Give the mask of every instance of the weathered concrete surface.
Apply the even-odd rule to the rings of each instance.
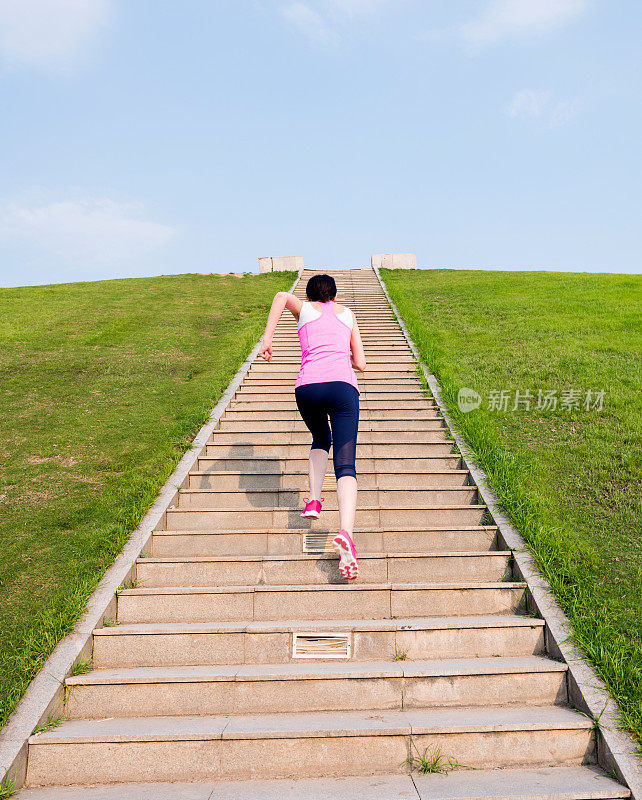
[[[258,259],[259,267],[259,273],[278,271],[295,271],[300,272],[303,268],[303,257],[299,256],[288,256],[286,257],[261,257]]]
[[[417,269],[417,264],[416,255],[413,253],[407,253],[403,254],[397,253],[392,254],[378,254],[372,255],[371,264],[373,268],[406,269]]]

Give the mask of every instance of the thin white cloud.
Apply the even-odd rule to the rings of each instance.
[[[575,116],[579,107],[579,99],[558,101],[554,99],[551,92],[547,90],[522,89],[517,91],[506,108],[506,112],[510,117],[524,121],[539,121],[546,127],[551,128],[560,127],[569,123]]]
[[[556,29],[579,15],[585,10],[588,0],[490,0],[481,16],[463,26],[461,33],[470,44],[483,45],[506,39],[536,36]]]
[[[339,11],[350,16],[369,14],[373,13],[377,11],[386,4],[390,0],[330,0],[330,4]]]
[[[390,5],[391,0],[308,0],[304,2],[299,0],[280,7],[280,13],[292,29],[304,35],[316,43],[332,47],[336,46],[340,43],[342,36],[357,17],[361,18],[373,15],[386,5]]]
[[[507,108],[508,115],[515,118],[528,119],[536,119],[541,118],[543,112],[550,100],[550,91],[525,89],[517,91]]]
[[[111,11],[111,0],[0,0],[0,54],[5,62],[11,65],[25,65],[42,68],[55,67],[67,67],[93,43],[97,34],[104,28],[109,20]]]
[[[317,43],[327,46],[334,46],[338,44],[339,35],[321,14],[308,5],[302,2],[294,2],[282,9],[281,13],[286,21],[291,27]]]
[[[131,261],[165,245],[176,232],[172,227],[145,219],[140,204],[120,203],[110,199],[62,200],[45,203],[32,203],[10,202],[0,208],[0,237],[9,243],[17,244],[22,248],[61,259],[70,266],[100,267]]]
[[[558,102],[552,110],[549,122],[549,127],[560,127],[566,125],[574,119],[578,112],[580,104],[578,98],[566,101]]]

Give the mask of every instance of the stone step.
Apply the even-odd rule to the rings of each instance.
[[[256,377],[252,376],[247,379],[243,385],[243,391],[250,390],[254,391],[260,388],[264,391],[272,388],[283,391],[287,389],[293,390],[293,385],[290,378],[285,378],[278,376],[265,377],[267,376]],[[390,386],[390,381],[385,379],[376,378],[372,379],[365,379],[362,375],[359,379],[359,386],[362,396],[371,390],[387,390]],[[394,391],[407,391],[421,389],[425,392],[424,388],[418,380],[409,377],[405,377],[395,383]]]
[[[376,400],[365,398],[360,403],[360,412],[385,411],[397,413],[400,409],[412,409],[420,412],[436,408],[434,402],[428,398],[413,400]],[[230,407],[231,411],[271,412],[276,411],[293,411],[297,409],[293,391],[290,400],[274,400],[270,401],[260,400],[232,400]],[[292,380],[294,384],[294,375]]]
[[[286,556],[252,556],[148,557],[138,559],[136,570],[138,585],[148,588],[160,587],[247,585],[277,585],[345,583],[338,572],[338,556],[334,554],[309,555],[301,554]],[[511,573],[509,566],[510,551],[486,551],[481,552],[422,554],[367,554],[359,556],[360,578],[364,583],[416,583],[424,581],[452,581],[464,577],[468,580],[483,582],[510,579]]]
[[[360,385],[381,384],[386,382],[388,386],[396,386],[398,378],[400,384],[412,383],[416,385],[422,385],[416,366],[416,362],[412,358],[408,358],[400,348],[390,350],[388,354],[380,356],[364,347],[367,366],[364,372],[355,371]],[[274,381],[284,380],[283,372],[299,371],[301,364],[301,353],[299,348],[298,354],[290,353],[280,349],[273,350],[273,357],[269,363],[262,358],[253,363],[248,374],[250,385],[255,380]],[[394,370],[394,377],[385,381],[380,373],[386,370]],[[258,369],[265,366],[268,369]]]
[[[356,314],[360,330],[364,332],[371,332],[376,333],[378,324],[381,331],[392,333],[402,333],[399,324],[394,320],[392,316],[381,314],[378,309],[373,309],[372,313],[368,313],[361,309],[355,309]],[[276,331],[283,335],[296,336],[298,331],[297,322],[293,319],[289,320],[282,320],[278,325]]]
[[[384,310],[380,306],[376,305],[372,307],[364,307],[358,302],[352,302],[351,307],[357,318],[360,328],[375,330],[378,321],[384,326],[386,330],[395,331],[401,331],[400,326],[392,314],[390,309]],[[276,331],[286,334],[292,334],[296,335],[298,322],[292,317],[287,318],[283,317],[277,325]],[[345,304],[350,304],[348,300]]]
[[[279,435],[281,440],[292,444],[291,436],[295,435],[299,437],[307,436],[307,442],[312,440],[308,429],[302,421],[290,420],[236,420],[227,418],[222,420],[219,426],[213,433],[209,440],[211,444],[219,434],[231,434],[238,438],[243,436],[252,441],[267,434],[274,436]],[[436,432],[445,433],[447,429],[444,420],[436,416],[434,419],[412,421],[411,425],[405,425],[411,420],[360,420],[359,429],[359,444],[365,434],[372,434],[377,437],[381,436],[389,438],[392,433],[397,434],[397,441],[401,438],[412,438],[415,434],[420,437],[424,434]]]
[[[355,309],[360,330],[365,331],[376,332],[378,328],[382,331],[396,333],[401,332],[401,328],[391,315],[380,314],[378,307],[370,314],[362,309]],[[286,335],[297,336],[297,322],[292,318],[287,320],[283,318],[277,325],[276,332]]]
[[[423,709],[438,707],[565,704],[567,700],[565,665],[542,656],[447,659],[425,661],[401,661],[304,663],[299,661],[283,665],[237,665],[103,669],[66,679],[65,718],[96,719],[107,717],[160,716],[170,711],[177,716],[267,714],[298,712]]]
[[[370,366],[379,365],[394,365],[407,364],[406,368],[400,377],[399,381],[382,380],[377,374],[371,375],[367,372],[359,374],[359,384],[361,389],[371,386],[385,387],[392,391],[396,391],[405,386],[416,388],[422,386],[414,367],[414,361],[407,359],[399,354],[393,354],[384,359],[378,358],[373,358],[368,362]],[[252,369],[242,385],[242,389],[248,389],[258,382],[273,384],[285,380],[280,374],[252,374]],[[274,356],[270,363],[270,367],[278,366],[283,368],[287,368],[293,371],[299,369],[301,362],[301,356],[287,356],[280,352],[279,356]]]
[[[370,372],[369,368],[365,373],[355,372],[361,394],[371,389],[380,391],[385,390],[396,391],[400,390],[421,389],[428,394],[431,394],[420,379],[411,362],[405,365],[398,357],[391,356],[390,363],[374,362],[368,364],[377,370]],[[242,385],[243,390],[259,386],[277,387],[284,386],[292,388],[301,366],[301,358],[275,358],[270,362],[268,370],[260,368],[261,364],[256,365],[251,368]],[[390,375],[390,368],[396,370]],[[261,363],[266,366],[265,362]]]
[[[381,371],[367,376],[356,374],[361,400],[369,392],[387,392],[391,394],[412,391],[422,391],[426,397],[431,395],[417,378],[416,374],[406,370],[386,375]],[[294,390],[294,385],[300,369],[300,361],[295,362],[284,362],[270,365],[275,371],[268,373],[258,370],[250,374],[247,382],[239,391],[249,393],[263,387],[264,391],[270,390],[279,391]]]
[[[416,379],[418,375],[417,365],[412,362],[403,362],[398,364],[393,363],[387,364],[372,364],[368,365],[366,371],[363,373],[364,377],[383,377],[387,376],[393,379],[402,376],[408,376]],[[263,373],[267,374],[276,375],[286,372],[290,373],[298,371],[296,362],[292,364],[285,364],[279,365],[274,363],[266,362],[263,358],[259,358],[252,363],[250,373],[255,375]],[[298,361],[300,364],[300,357]]]
[[[426,392],[421,385],[414,385],[408,380],[400,381],[399,393],[387,393],[387,380],[377,381],[365,385],[361,382],[359,383],[360,395],[360,411],[363,411],[363,404],[373,399],[373,392],[381,393],[392,400],[411,400],[418,399],[428,400],[434,404],[425,410],[436,410],[432,396]],[[233,402],[249,402],[256,395],[270,394],[281,395],[289,393],[289,397],[295,397],[295,376],[287,376],[283,378],[276,378],[269,380],[262,378],[258,378],[252,381],[252,391],[237,392]],[[403,411],[404,405],[397,404],[389,410],[394,411]],[[398,396],[407,393],[419,394],[419,397],[413,398]],[[360,423],[368,418],[364,415],[360,415]],[[382,399],[375,395],[374,400]],[[276,398],[281,402],[282,398]]]
[[[359,312],[357,312],[357,317],[362,338],[368,338],[373,342],[374,346],[379,346],[384,345],[387,341],[394,340],[405,344],[406,340],[400,328],[389,320],[378,318],[375,315],[372,320],[363,320],[363,326],[362,326]],[[293,323],[290,327],[282,326],[278,326],[275,332],[273,339],[275,341],[280,339],[289,343],[295,343],[298,338],[298,332]]]
[[[399,328],[392,327],[386,324],[378,332],[376,320],[362,328],[359,320],[360,333],[366,352],[384,352],[393,348],[397,348],[406,352],[412,352],[403,334]],[[299,344],[298,330],[293,327],[288,329],[276,329],[272,340],[273,353],[282,348],[291,349],[295,351]]]
[[[392,383],[399,379],[403,381],[417,379],[417,372],[412,364],[394,364],[374,364],[369,366],[367,370],[367,377],[388,380]],[[261,377],[270,376],[275,378],[295,380],[300,368],[296,363],[275,364],[264,362],[256,362],[251,368],[249,375],[253,377]]]
[[[401,403],[409,402],[421,404],[426,398],[423,392],[419,391],[391,393],[385,391],[377,392],[361,391],[360,402],[368,405],[383,402],[392,407]],[[294,401],[295,396],[293,388],[287,389],[279,390],[251,393],[239,391],[234,396],[234,403],[253,403],[272,402],[279,404],[290,400]]]
[[[211,458],[228,458],[232,456],[247,455],[258,457],[287,459],[298,458],[309,458],[310,446],[310,436],[308,442],[299,444],[256,444],[248,443],[228,444],[207,444],[204,456]],[[359,439],[358,446],[359,458],[408,458],[412,457],[450,455],[453,450],[453,442],[444,439],[443,441],[432,441],[419,444],[411,442],[400,444],[395,444],[382,442],[374,443],[363,442]]]
[[[391,392],[387,389],[380,391],[365,390],[361,386],[360,402],[382,402],[399,403],[403,401],[421,401],[425,399],[425,393],[420,390]],[[235,402],[253,402],[272,401],[276,403],[285,401],[294,396],[293,388],[282,387],[271,390],[258,391],[238,390],[235,395]]]
[[[365,341],[363,345],[367,364],[366,371],[357,373],[364,379],[371,379],[370,369],[373,365],[382,364],[404,364],[407,370],[413,370],[417,378],[416,362],[411,350],[405,342],[397,341],[390,341],[381,346]],[[262,357],[258,356],[252,361],[252,366],[269,364],[272,368],[275,364],[287,363],[300,366],[302,354],[298,339],[291,342],[282,341],[273,344],[271,361],[267,362]]]
[[[315,545],[322,550],[330,551],[336,530],[324,529],[322,521],[313,531],[282,528],[257,529],[251,532],[225,529],[197,531],[193,530],[158,530],[153,533],[150,554],[155,557],[241,555],[297,555],[302,554],[310,533]],[[378,527],[357,530],[353,536],[359,554],[399,552],[410,553],[463,552],[478,552],[495,549],[497,529],[493,526],[429,527],[405,527],[383,529]]]
[[[374,372],[357,373],[357,377],[361,394],[370,389],[387,390],[392,393],[412,389],[425,389],[416,372],[412,362],[405,363],[400,357],[392,355],[387,361],[373,360],[369,362],[369,367],[376,368]],[[298,373],[301,363],[301,358],[281,358],[270,361],[268,372],[252,367],[247,379],[239,388],[240,391],[248,391],[261,383],[267,384],[271,386],[285,385],[292,377],[289,373],[294,372]],[[395,375],[393,379],[383,377],[381,373],[385,370],[395,370]]]
[[[461,456],[456,453],[434,454],[434,447],[430,446],[421,455],[410,458],[399,457],[390,459],[383,456],[371,457],[361,457],[357,448],[356,468],[358,476],[367,471],[379,474],[414,474],[419,475],[447,469],[460,470],[462,463]],[[199,457],[197,472],[223,471],[274,474],[284,474],[290,472],[303,475],[308,475],[309,459],[309,451],[297,458],[274,456],[258,457],[254,455],[233,454],[222,458],[216,458],[204,456]]]
[[[393,330],[383,330],[379,331],[375,328],[361,331],[361,337],[366,353],[371,352],[376,352],[394,347],[407,351],[409,349],[407,341],[401,332],[397,332]],[[298,342],[298,338],[297,334],[294,330],[286,332],[277,330],[273,338],[273,350],[282,347],[295,347]]]
[[[525,584],[521,582],[490,582],[458,581],[409,584],[368,584],[356,582],[351,585],[307,585],[199,587],[136,588],[122,590],[117,599],[117,621],[121,623],[160,622],[190,622],[279,620],[295,618],[303,620],[323,616],[329,619],[351,618],[355,619],[469,615],[473,612],[481,614],[503,614],[517,611],[523,601]]]
[[[463,800],[599,800],[603,798],[626,798],[631,794],[623,787],[591,766],[531,769],[461,770],[448,774],[426,774],[414,773],[412,777],[398,774],[378,777],[260,781],[226,782],[217,783],[210,800],[330,800]],[[190,800],[202,800],[198,796]]]
[[[197,471],[190,472],[187,489],[215,489],[222,491],[261,489],[290,489],[297,490],[307,482],[307,472],[270,472],[266,473],[258,471],[254,472],[234,471],[230,470],[226,471],[221,470]],[[455,469],[420,473],[383,473],[372,470],[359,470],[359,497],[366,489],[428,489],[461,487],[467,485],[470,478],[469,471]],[[325,479],[336,487],[335,479],[331,469]]]
[[[395,378],[386,378],[376,373],[371,376],[357,376],[361,396],[372,392],[390,395],[401,395],[413,391],[428,394],[416,375],[407,370],[397,374]],[[242,384],[237,391],[237,394],[247,394],[259,392],[262,383],[265,392],[265,384],[273,391],[282,391],[293,387],[291,382],[294,377],[288,373],[296,371],[298,376],[300,365],[300,360],[289,362],[283,361],[269,366],[280,369],[269,376],[260,372],[249,375],[247,383]],[[396,361],[388,365],[381,365],[382,370],[400,363]]]
[[[359,321],[363,320],[364,324],[371,324],[380,321],[390,327],[400,330],[399,324],[394,317],[390,308],[386,310],[379,304],[374,304],[373,306],[363,305],[358,300],[354,305],[354,310],[359,316]],[[283,315],[277,324],[277,330],[288,330],[296,332],[297,328],[298,322],[292,315]],[[337,300],[338,303],[342,302]]]
[[[338,511],[331,509],[324,511],[322,520],[302,519],[299,508],[227,508],[223,509],[211,508],[190,509],[186,508],[169,508],[165,514],[165,530],[188,530],[232,529],[238,525],[242,531],[268,527],[285,527],[302,531],[330,527],[338,531],[339,521]],[[379,506],[357,507],[356,518],[356,529],[368,527],[390,528],[398,525],[409,526],[425,525],[429,527],[442,526],[481,526],[486,510],[486,505],[436,505],[420,504],[412,507],[379,508]]]
[[[370,387],[360,385],[360,411],[383,410],[397,411],[408,407],[426,410],[436,408],[433,398],[423,390],[416,387],[410,392],[388,393],[385,382],[377,383],[373,382]],[[250,393],[238,392],[232,400],[233,404],[254,402],[260,410],[259,404],[265,401],[263,394],[275,395],[271,399],[275,405],[279,405],[288,400],[295,403],[295,383],[298,373],[281,375],[278,380],[274,382],[274,389],[267,387],[263,387],[264,391],[259,393]],[[408,397],[403,395],[412,394],[417,396]]]
[[[372,383],[381,382],[381,376],[376,373],[388,368],[402,367],[400,375],[400,383],[410,383],[421,386],[414,359],[408,357],[399,350],[395,352],[391,350],[388,354],[380,354],[367,351],[366,356],[368,367],[365,372],[358,372],[359,383],[367,386]],[[250,384],[255,380],[279,380],[279,373],[288,370],[298,370],[301,365],[301,351],[299,347],[299,352],[295,354],[282,349],[278,350],[272,355],[272,359],[269,363],[270,370],[264,371],[256,369],[268,363],[263,358],[254,362],[248,374]],[[397,387],[397,381],[387,384],[393,389]],[[371,368],[378,367],[377,372],[371,374]],[[260,375],[254,374],[259,371]],[[244,386],[249,385],[244,382]]]
[[[406,421],[442,420],[441,414],[433,408],[416,409],[412,408],[380,409],[366,409],[360,408],[360,423],[371,423],[377,421]],[[248,411],[241,411],[229,406],[224,413],[222,420],[230,420],[259,421],[263,422],[271,420],[286,420],[300,422],[300,416],[298,409],[284,410],[267,410],[262,412]]]
[[[376,308],[370,311],[356,310],[356,314],[360,330],[364,333],[372,334],[376,333],[376,326],[379,321],[382,325],[382,330],[389,334],[401,336],[404,341],[403,333],[397,322],[386,315],[381,313],[380,309]],[[279,322],[275,331],[275,335],[279,335],[285,338],[290,338],[294,344],[298,344],[298,332],[297,323],[293,321],[286,326]]]
[[[593,766],[518,769],[460,770],[447,774],[398,774],[358,777],[265,780],[220,781],[204,783],[156,783],[29,789],[16,795],[16,800],[347,800],[474,800],[626,800],[630,795],[629,791]]]
[[[369,356],[374,359],[379,358],[389,358],[394,355],[399,355],[409,362],[413,362],[414,357],[411,349],[406,342],[396,341],[379,344],[372,343],[364,348]],[[277,346],[273,346],[273,360],[278,356],[286,355],[294,359],[301,360],[301,350],[298,336],[294,335],[289,340],[283,337]],[[253,360],[258,363],[265,363],[263,358],[258,356]]]
[[[415,360],[411,350],[407,346],[405,347],[391,345],[391,346],[384,349],[364,348],[368,364],[371,365],[377,363],[405,363],[415,365]],[[296,364],[301,362],[301,350],[298,341],[296,344],[288,345],[283,344],[273,348],[273,354],[272,359],[269,363],[273,365],[279,363],[292,363]],[[256,360],[256,363],[266,362],[260,357],[260,361]],[[363,376],[367,378],[367,369]]]
[[[280,488],[226,490],[208,487],[184,489],[178,495],[178,508],[186,510],[204,509],[209,510],[221,510],[234,509],[253,510],[265,508],[281,508],[302,510],[305,504],[304,498],[309,494],[308,489]],[[364,488],[359,490],[357,500],[357,508],[371,508],[377,505],[387,509],[404,508],[415,506],[436,506],[478,504],[477,488],[469,485],[451,488],[428,488],[370,489]],[[328,489],[324,494],[323,513],[338,509],[336,489]]]
[[[383,313],[379,306],[371,309],[366,309],[353,305],[353,310],[357,318],[360,330],[371,333],[376,332],[378,323],[380,323],[382,329],[389,333],[401,333],[401,329],[398,323],[390,313]],[[277,325],[275,333],[278,333],[282,335],[296,337],[298,332],[297,323],[293,318],[286,320],[284,317]]]
[[[409,349],[406,339],[402,332],[393,328],[388,328],[379,330],[375,327],[368,327],[361,331],[361,339],[366,347],[370,346],[374,349],[387,349],[391,347],[399,347]],[[298,336],[296,330],[293,328],[288,331],[284,330],[277,330],[272,340],[273,348],[275,351],[279,346],[294,347],[298,344]]]
[[[222,445],[256,447],[267,445],[289,446],[289,445],[310,447],[311,441],[311,434],[306,430],[289,431],[285,432],[277,431],[266,431],[259,433],[250,433],[240,430],[214,430],[208,441],[208,445]],[[358,445],[360,449],[369,445],[392,444],[403,445],[407,444],[424,445],[436,443],[452,442],[447,436],[447,431],[444,427],[434,430],[411,431],[405,432],[384,430],[380,431],[360,430],[358,436]]]
[[[385,356],[396,353],[406,356],[412,352],[402,334],[380,332],[362,332],[362,341],[367,364],[364,374],[368,374],[370,367],[374,362],[367,359],[378,356]],[[286,353],[294,359],[301,360],[301,351],[299,341],[297,336],[286,335],[277,333],[273,340],[272,347],[273,357]],[[257,364],[268,364],[273,365],[274,361],[267,362],[259,355],[253,362]],[[407,365],[411,365],[412,361],[406,358]]]
[[[290,663],[293,659],[293,634],[333,634],[347,636],[351,661],[360,662],[405,655],[411,660],[532,655],[544,653],[544,620],[512,614],[507,615],[355,620],[329,620],[325,619],[272,621],[244,623],[133,623],[99,628],[94,633],[93,664],[96,668],[155,666],[177,666],[225,664]],[[313,661],[326,663],[323,657]]]
[[[445,708],[398,711],[325,712],[275,715],[122,718],[66,721],[53,730],[31,737],[27,773],[27,785],[125,782],[150,780],[169,781],[299,777],[340,777],[351,774],[387,774],[398,770],[410,752],[411,742],[420,750],[439,747],[445,755],[470,768],[558,766],[575,766],[596,761],[592,723],[586,716],[558,706],[542,707]]]

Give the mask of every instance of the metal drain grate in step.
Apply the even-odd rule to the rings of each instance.
[[[328,659],[337,658],[349,659],[351,655],[350,635],[336,633],[318,634],[309,634],[293,633],[292,658],[324,658]]]
[[[324,554],[330,554],[337,551],[333,544],[333,535],[325,533],[305,533],[303,536],[303,552],[307,554],[319,555]]]

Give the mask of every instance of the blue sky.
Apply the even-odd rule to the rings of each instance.
[[[0,286],[175,273],[256,270],[259,255],[302,255],[308,267],[368,265],[372,252],[416,252],[420,266],[639,272],[642,261],[642,91],[642,4],[635,0],[193,0],[0,0]]]

